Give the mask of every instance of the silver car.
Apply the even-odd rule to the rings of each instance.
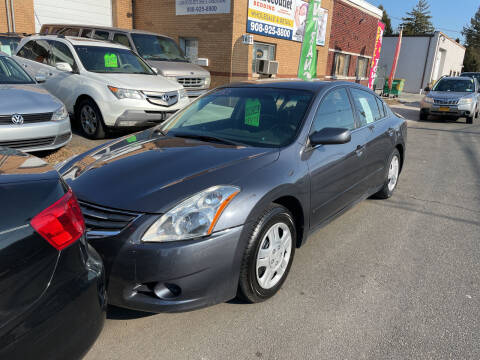
[[[468,124],[472,124],[479,118],[480,106],[480,88],[477,80],[469,77],[443,77],[436,83],[432,89],[426,88],[425,90],[429,92],[424,98],[421,103],[420,120],[427,120],[429,115],[447,116],[456,118],[465,117]]]
[[[31,152],[33,151],[54,150],[67,144],[71,139],[71,133],[70,120],[66,109],[62,102],[38,85],[38,82],[43,82],[46,78],[39,77],[35,80],[31,78],[13,58],[4,53],[0,53],[0,146],[5,146]]]

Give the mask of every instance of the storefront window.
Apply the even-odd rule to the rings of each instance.
[[[334,64],[334,76],[340,76],[344,77],[348,76],[348,72],[350,64],[350,55],[339,53],[335,53]]]
[[[255,73],[255,68],[257,59],[258,60],[275,60],[275,57],[276,45],[257,42],[254,42],[253,49],[253,54],[252,73]]]
[[[368,58],[360,57],[357,58],[357,62],[356,75],[357,79],[365,79],[367,76],[367,72],[368,68],[369,60]]]

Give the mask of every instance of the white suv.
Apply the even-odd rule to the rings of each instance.
[[[74,114],[86,136],[90,138],[103,138],[107,127],[118,127],[147,126],[164,121],[173,113],[189,105],[189,99],[184,89],[180,84],[159,75],[137,55],[124,46],[97,40],[56,36],[33,36],[22,39],[15,54],[17,59],[31,75],[44,74],[47,78],[44,87],[64,102],[69,113]]]

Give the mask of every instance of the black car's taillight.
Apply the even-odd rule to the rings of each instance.
[[[34,217],[30,223],[33,228],[54,247],[59,250],[64,249],[79,239],[83,234],[85,230],[85,222],[80,207],[71,189],[65,195],[53,204]]]

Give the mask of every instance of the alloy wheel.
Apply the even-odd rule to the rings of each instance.
[[[81,125],[86,134],[90,135],[94,135],[96,133],[98,125],[98,119],[95,110],[89,105],[87,104],[82,107],[80,114]]]
[[[388,175],[388,188],[390,192],[394,190],[397,184],[399,172],[399,163],[400,165],[399,159],[397,155],[394,155],[390,163],[390,165]]]

